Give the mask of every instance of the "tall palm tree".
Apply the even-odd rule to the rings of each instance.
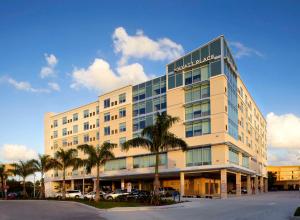
[[[18,163],[14,163],[11,165],[15,168],[11,170],[11,172],[23,178],[23,194],[24,198],[28,198],[28,195],[26,191],[26,177],[34,173],[35,172],[35,168],[34,168],[32,160],[24,161],[20,160]]]
[[[5,182],[8,176],[9,175],[7,170],[6,169],[5,165],[4,164],[0,164],[0,173],[1,187],[2,195],[5,191]]]
[[[155,124],[146,127],[142,130],[141,137],[137,137],[132,139],[125,142],[122,147],[125,151],[132,147],[136,148],[137,147],[141,147],[145,148],[151,152],[155,154],[155,166],[154,189],[154,193],[158,198],[160,185],[159,176],[159,154],[166,151],[170,148],[181,148],[184,152],[187,148],[187,143],[183,140],[177,137],[169,131],[173,124],[179,121],[179,118],[168,115],[164,112],[165,113],[157,113],[157,116]]]
[[[95,202],[99,201],[100,197],[99,179],[100,173],[100,167],[104,165],[107,161],[112,159],[115,157],[112,151],[113,148],[117,146],[117,145],[112,143],[104,142],[99,148],[99,146],[95,148],[91,145],[87,145],[87,144],[83,145],[79,145],[77,148],[82,151],[89,156],[85,160],[84,158],[83,163],[88,171],[86,172],[91,172],[92,167],[96,167],[96,191]]]
[[[41,188],[40,197],[41,199],[45,199],[45,191],[44,178],[44,174],[49,171],[49,170],[54,168],[58,165],[57,160],[56,160],[52,158],[48,155],[43,155],[39,154],[38,159],[34,159],[32,160],[34,168],[35,168],[35,172],[40,172],[41,174]]]
[[[65,199],[66,197],[65,181],[66,171],[67,168],[72,167],[75,169],[80,166],[81,166],[82,161],[74,155],[77,153],[77,149],[71,149],[67,150],[59,149],[55,154],[55,159],[54,157],[55,163],[54,169],[55,168],[63,171],[63,178],[62,195],[62,199]]]

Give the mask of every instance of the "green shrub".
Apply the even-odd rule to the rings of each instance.
[[[300,216],[300,207],[298,207],[295,212],[294,215],[295,216]]]

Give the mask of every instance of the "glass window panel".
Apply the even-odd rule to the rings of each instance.
[[[190,89],[186,91],[185,94],[185,102],[187,103],[192,101],[192,89]]]
[[[219,39],[215,41],[210,44],[210,54],[216,56],[221,55],[221,43],[220,39]]]
[[[186,125],[186,137],[192,137],[193,135],[193,126],[191,125]]]
[[[150,115],[146,116],[146,126],[154,125],[153,124],[153,115]]]
[[[200,87],[195,87],[197,88],[193,88],[192,93],[192,99],[193,101],[198,100],[202,99],[201,98]]]
[[[196,51],[192,53],[192,61],[195,62],[200,59],[200,50],[196,50]]]
[[[193,118],[196,118],[201,117],[201,106],[199,103],[198,105],[194,105],[193,108]]]
[[[202,109],[202,115],[205,116],[209,115],[209,106],[210,106],[208,102],[206,103],[202,103],[201,107]]]
[[[163,80],[161,82],[161,93],[166,93],[166,82],[167,81]]]
[[[196,68],[198,69],[193,69],[193,83],[197,82],[201,80],[200,69],[201,68]]]
[[[166,109],[166,96],[164,95],[165,96],[161,96],[161,109]]]
[[[176,68],[183,66],[183,59],[178,59],[180,60],[176,61]]]
[[[184,72],[185,80],[185,85],[193,84],[192,83],[192,73],[193,72],[189,71],[185,73]]]
[[[153,100],[153,107],[154,111],[159,111],[160,109],[160,98],[159,97],[154,99]]]
[[[158,78],[158,82],[156,79],[156,81],[153,85],[153,96],[161,94],[160,93],[160,83]]]
[[[201,94],[202,98],[210,97],[209,96],[209,88],[210,90],[209,85],[202,85],[201,88]]]
[[[146,90],[145,87],[145,83],[143,83],[143,84],[139,86],[139,100],[141,100],[145,98],[145,94]]]
[[[146,103],[146,113],[149,113],[153,111],[153,105],[152,100],[147,100]]]
[[[168,66],[168,73],[175,71],[174,70],[174,63],[170,64]]]
[[[208,46],[204,46],[206,47],[201,48],[201,60],[203,60],[203,59],[208,57],[209,55],[209,51]]]
[[[146,98],[153,96],[152,95],[152,86],[150,85],[151,86],[147,86],[146,89]]]
[[[133,117],[138,116],[139,112],[139,105],[138,104],[134,104],[133,109]]]
[[[176,88],[175,87],[175,75],[173,74],[174,75],[169,75],[168,78],[168,89]]]
[[[209,72],[208,65],[204,65],[206,66],[201,67],[201,79],[202,81],[207,80],[208,80],[209,76],[208,78],[209,75]]]
[[[191,54],[190,54],[184,57],[184,65],[189,64],[191,61]]]
[[[192,106],[190,107],[185,108],[185,120],[189,120],[193,119],[193,107]]]
[[[208,121],[203,121],[202,124],[202,132],[203,134],[207,134],[210,133],[210,122]]]
[[[140,114],[145,114],[145,102],[140,102],[139,105],[139,114],[142,115]]]
[[[177,73],[176,76],[176,87],[182,86],[183,82],[183,80],[182,73]]]
[[[210,64],[211,66],[211,76],[213,76],[221,74],[221,61],[219,60]]]
[[[197,136],[202,135],[202,129],[201,122],[198,122],[193,124],[193,128],[194,136]]]

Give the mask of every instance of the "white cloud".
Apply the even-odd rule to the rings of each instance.
[[[177,58],[182,55],[184,51],[182,46],[176,43],[168,38],[163,38],[154,40],[145,35],[142,30],[138,30],[135,35],[130,36],[123,27],[119,27],[114,30],[113,36],[114,48],[116,53],[121,53],[122,56],[119,62],[120,66],[126,64],[129,58],[147,58],[151,60],[169,60]]]
[[[12,78],[8,77],[2,77],[1,80],[2,81],[6,82],[11,85],[16,89],[22,91],[37,93],[46,93],[51,92],[47,89],[39,88],[33,88],[31,84],[29,82],[23,81],[18,81]]]
[[[47,55],[49,54],[44,54],[46,62],[47,62],[47,66],[42,67],[40,73],[40,77],[43,78],[50,77],[55,75],[55,66],[57,65],[58,61],[58,60],[54,54]]]
[[[20,160],[28,160],[32,159],[37,158],[37,152],[34,150],[24,145],[12,144],[4,144],[0,150],[1,160],[11,163],[12,162],[16,162]]]
[[[56,91],[60,91],[60,87],[59,84],[58,84],[54,82],[49,82],[48,85],[49,86],[51,90]]]
[[[300,148],[296,149],[270,149],[268,152],[268,164],[271,165],[299,165],[300,163]]]
[[[240,59],[238,58],[247,57],[254,55],[261,57],[264,57],[264,55],[260,52],[257,50],[246,46],[240,42],[229,42],[230,45],[233,49],[235,58]]]
[[[72,75],[73,84],[71,84],[71,88],[77,88],[84,87],[93,90],[104,92],[110,91],[115,88],[118,88],[126,85],[139,83],[145,81],[149,78],[144,72],[143,66],[137,63],[117,68],[117,74],[112,70],[108,62],[102,59],[96,58],[92,64],[88,67],[79,69],[75,68],[71,75]]]
[[[267,134],[268,144],[270,147],[279,148],[291,148],[300,149],[300,118],[293,114],[289,114],[277,115],[272,112],[268,114],[266,118],[267,122]]]

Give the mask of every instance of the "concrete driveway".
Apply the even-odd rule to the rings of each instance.
[[[73,220],[93,220],[97,219],[120,220],[203,220],[257,220],[281,220],[288,219],[293,213],[296,207],[300,206],[300,192],[272,192],[255,196],[247,196],[230,198],[225,200],[215,199],[188,199],[191,201],[172,206],[156,207],[145,207],[117,208],[106,210],[100,210],[77,203],[72,202],[50,201],[0,201],[0,220],[64,220],[68,219]]]
[[[0,220],[99,220],[103,219],[99,211],[91,207],[87,207],[77,203],[73,202],[51,201],[38,201],[32,200],[24,201],[20,200],[12,201],[0,201]]]

